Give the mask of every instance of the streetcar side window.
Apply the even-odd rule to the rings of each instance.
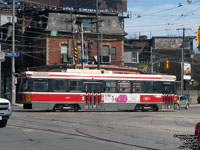
[[[146,92],[149,93],[158,93],[158,88],[159,90],[158,86],[158,82],[154,81],[147,81],[146,84]]]
[[[52,80],[52,90],[55,91],[62,92],[66,92],[67,91],[66,80],[61,80],[57,79],[59,80]]]
[[[118,86],[118,91],[121,92],[125,93],[130,92],[130,81],[119,81]]]
[[[73,80],[75,81],[69,81],[69,87],[70,91],[81,92],[82,90],[82,82],[81,81],[77,81]]]
[[[143,93],[145,90],[145,82],[141,81],[134,81],[132,84],[132,92],[135,93]]]
[[[109,92],[113,93],[116,92],[116,82],[114,81],[105,81],[104,84],[104,92],[109,93]]]
[[[33,85],[33,91],[41,92],[45,92],[48,91],[48,80],[40,79],[42,80],[37,79],[39,80],[34,80]]]

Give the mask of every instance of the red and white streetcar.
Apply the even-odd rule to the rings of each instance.
[[[92,70],[75,70],[71,69],[66,72],[34,72],[28,71],[21,74],[20,84],[18,92],[18,102],[23,104],[25,109],[61,110],[66,109],[77,111],[80,110],[110,111],[133,110],[145,110],[150,109],[154,111],[163,110],[174,110],[174,105],[177,101],[176,91],[175,86],[176,77],[169,75],[157,75],[135,74],[114,74],[108,71]]]

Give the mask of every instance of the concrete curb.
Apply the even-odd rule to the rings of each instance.
[[[200,106],[200,104],[190,104],[190,107],[196,107]]]

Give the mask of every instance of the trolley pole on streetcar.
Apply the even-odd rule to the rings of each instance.
[[[12,61],[11,72],[11,79],[12,77],[11,82],[12,82],[11,85],[11,103],[14,104],[16,103],[16,94],[15,79],[15,57],[12,57]],[[15,0],[13,0],[13,3],[12,10],[13,8],[12,13],[12,53],[15,53]]]

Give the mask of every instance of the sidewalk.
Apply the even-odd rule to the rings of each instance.
[[[23,107],[23,104],[21,104],[15,103],[17,104],[12,104],[12,106],[19,106]]]
[[[190,104],[190,107],[196,107],[200,106],[200,104]]]

